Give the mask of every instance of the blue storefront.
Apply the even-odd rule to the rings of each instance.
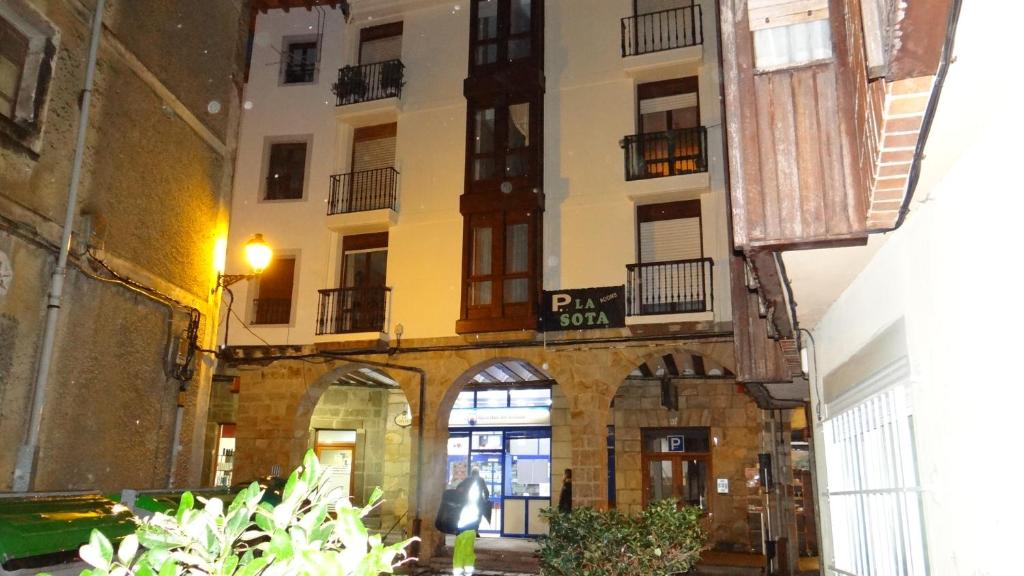
[[[481,536],[529,537],[547,534],[547,525],[540,517],[540,510],[552,505],[551,465],[550,386],[533,387],[517,386],[469,386],[460,394],[452,411],[449,423],[447,478],[449,485],[453,486],[466,477],[472,468],[478,468],[488,486],[494,506],[491,522],[485,522],[481,527]]]

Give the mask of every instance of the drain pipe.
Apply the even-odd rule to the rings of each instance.
[[[92,33],[81,103],[81,108],[64,224],[57,263],[53,273],[47,303],[47,314],[33,395],[33,402],[24,444],[19,447],[13,481],[13,491],[26,492],[33,486],[35,473],[42,414],[53,356],[56,333],[59,319],[68,260],[89,119],[92,91],[100,38],[102,34],[102,21],[106,0],[97,0],[92,23]]]
[[[421,537],[422,521],[422,509],[424,442],[424,432],[425,426],[424,417],[426,374],[425,370],[415,367],[351,357],[341,357],[343,361],[359,364],[363,364],[376,367],[393,369],[415,373],[419,376],[419,393],[418,418],[419,422],[417,440],[417,462],[415,515],[413,519],[413,535]],[[412,544],[411,555],[418,557],[421,539]]]

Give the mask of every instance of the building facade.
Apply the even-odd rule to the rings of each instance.
[[[72,208],[71,250],[61,300],[49,299],[65,221],[96,2],[7,0],[0,4],[0,439],[0,490],[108,490],[193,485],[199,482],[207,401],[213,368],[210,355],[189,353],[193,345],[209,349],[215,340],[219,302],[211,290],[216,283],[215,248],[225,243],[244,36],[243,20],[237,3],[135,1],[107,4],[102,20],[77,202]],[[48,307],[61,305],[51,363],[44,361],[44,326]],[[41,371],[50,376],[45,390],[35,384]]]
[[[557,493],[564,469],[573,469],[575,505],[616,506],[632,513],[654,499],[673,497],[706,509],[714,549],[796,564],[797,542],[795,494],[801,477],[790,472],[794,405],[771,405],[735,382],[731,256],[716,5],[671,0],[619,1],[474,0],[469,2],[366,2],[260,5],[251,35],[251,59],[244,93],[227,267],[241,269],[244,244],[259,233],[276,248],[273,264],[257,279],[232,286],[229,320],[220,336],[227,355],[219,376],[226,412],[208,425],[206,480],[235,482],[288,471],[309,448],[333,463],[339,485],[358,501],[378,484],[386,491],[378,521],[384,532],[395,526],[425,538],[420,557],[429,557],[441,540],[431,522],[443,488],[477,466],[491,483],[498,513],[488,531],[501,536],[531,536],[547,530],[538,513]]]

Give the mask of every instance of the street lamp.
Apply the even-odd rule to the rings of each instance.
[[[263,238],[262,234],[256,234],[244,244],[245,257],[252,271],[248,274],[226,274],[219,272],[216,285],[211,292],[215,292],[221,288],[225,288],[239,281],[258,277],[269,265],[273,255],[273,251]]]

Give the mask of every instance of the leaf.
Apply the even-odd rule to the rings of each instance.
[[[293,556],[292,538],[287,533],[282,530],[276,530],[272,536],[269,549],[269,553],[273,555],[276,559],[285,560]]]
[[[179,505],[174,519],[180,524],[183,520],[186,511],[191,510],[194,504],[194,498],[191,492],[187,491],[182,494],[182,495],[179,501]]]
[[[177,567],[174,559],[169,557],[165,560],[161,566],[159,571],[158,576],[175,576],[177,571]]]
[[[118,548],[117,555],[118,559],[124,564],[129,565],[134,558],[138,550],[139,544],[138,537],[134,534],[128,534],[121,542]]]
[[[110,564],[113,557],[113,549],[111,543],[102,533],[95,529],[93,529],[90,534],[89,543],[79,548],[79,555],[83,561],[105,572],[109,569]]]
[[[318,485],[321,473],[321,467],[314,450],[310,449],[305,455],[303,461],[303,470],[302,479],[308,486],[313,487]]]
[[[269,563],[266,557],[260,557],[254,559],[245,566],[242,570],[238,572],[238,576],[254,576],[260,572]]]
[[[147,563],[143,562],[136,565],[135,570],[135,576],[155,576],[155,575],[151,567]]]
[[[274,528],[273,523],[273,518],[274,508],[269,503],[261,502],[258,506],[255,516],[255,522],[259,528],[268,533],[272,532]]]
[[[296,486],[299,482],[299,470],[297,469],[290,474],[282,493],[282,500],[285,501],[289,500],[295,490]]]
[[[218,517],[223,515],[223,501],[218,498],[211,498],[206,501],[204,509],[207,513],[214,517]]]
[[[239,557],[234,555],[230,555],[225,561],[220,570],[220,574],[224,576],[229,576],[233,574],[237,567],[239,563]]]

